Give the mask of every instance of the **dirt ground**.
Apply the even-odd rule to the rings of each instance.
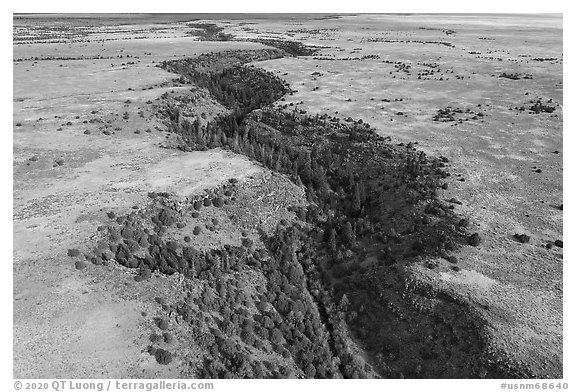
[[[460,255],[462,272],[457,273],[446,271],[432,277],[440,284],[451,286],[469,295],[472,302],[488,305],[484,313],[493,329],[494,344],[531,369],[535,374],[558,378],[562,373],[562,347],[563,249],[555,246],[548,250],[545,244],[562,238],[563,228],[562,212],[558,207],[563,204],[562,67],[562,37],[561,20],[537,18],[531,21],[532,28],[521,27],[517,19],[500,17],[469,24],[465,17],[426,17],[360,16],[322,23],[322,27],[336,29],[316,32],[309,41],[331,47],[322,50],[322,57],[345,58],[378,55],[379,59],[349,60],[282,59],[257,64],[282,75],[298,92],[286,100],[310,112],[338,113],[342,117],[362,118],[398,142],[418,142],[418,148],[435,155],[444,155],[451,160],[453,174],[462,175],[463,183],[453,176],[449,189],[441,196],[447,200],[454,197],[463,202],[454,210],[472,221],[484,239],[480,247],[463,249]],[[431,121],[437,110],[445,107],[478,109],[478,104],[482,107],[483,119],[454,124]],[[520,112],[513,109],[537,98],[558,104],[553,114]],[[431,80],[418,79],[417,74],[427,68],[423,63],[435,63],[441,71]],[[415,42],[366,42],[383,37],[388,40],[451,42],[455,47]],[[502,72],[529,73],[534,78],[515,80],[498,77]],[[397,68],[384,60],[412,65],[411,74],[396,72]],[[530,235],[530,244],[521,244],[512,237],[517,233]],[[543,61],[533,60],[540,58],[555,58],[559,60]],[[442,29],[455,30],[448,36]],[[298,33],[294,39],[310,33]],[[429,275],[429,270],[417,272]]]
[[[166,297],[174,298],[177,294],[178,281],[158,276],[149,284],[135,284],[132,273],[113,267],[104,268],[90,265],[85,270],[76,270],[74,260],[67,256],[67,249],[74,247],[87,252],[98,226],[107,221],[106,210],[123,213],[148,202],[148,191],[169,192],[184,197],[214,186],[232,177],[241,178],[259,173],[261,169],[243,157],[219,150],[189,153],[159,147],[167,139],[161,125],[151,114],[147,101],[153,100],[169,89],[158,85],[174,77],[153,65],[152,61],[197,53],[212,50],[259,46],[254,44],[205,44],[182,39],[179,43],[169,39],[138,46],[132,42],[112,41],[104,46],[109,53],[139,53],[143,50],[158,54],[126,69],[119,64],[111,65],[109,60],[28,61],[14,64],[13,203],[14,376],[18,378],[97,377],[129,378],[179,377],[180,369],[177,361],[167,366],[159,366],[153,357],[144,352],[152,326],[149,315],[159,310],[153,298],[164,290]],[[14,58],[44,55],[94,53],[82,45],[39,44],[30,46],[14,46]],[[103,134],[103,125],[109,125],[111,135]],[[127,120],[120,116],[125,112],[130,113]],[[61,167],[54,162],[63,157]]]
[[[397,142],[417,141],[421,150],[450,158],[453,177],[442,197],[462,200],[455,212],[469,218],[483,238],[481,246],[464,248],[459,256],[461,272],[415,269],[413,274],[463,293],[480,308],[490,325],[494,347],[528,366],[537,377],[562,378],[562,348],[563,248],[545,249],[546,242],[562,240],[563,154],[562,115],[562,19],[543,16],[528,21],[507,17],[473,20],[461,15],[447,17],[363,15],[338,19],[236,20],[226,25],[226,31],[238,36],[298,39],[325,47],[315,58],[285,58],[256,64],[277,73],[299,91],[281,103],[296,103],[308,111],[363,119]],[[178,361],[163,367],[143,350],[152,327],[150,317],[160,306],[152,300],[160,289],[166,297],[178,295],[179,280],[158,276],[151,282],[135,284],[131,273],[121,267],[92,267],[77,271],[66,249],[88,250],[98,226],[106,221],[106,211],[126,212],[147,202],[148,191],[171,192],[184,197],[235,177],[259,176],[263,169],[240,156],[218,150],[188,153],[158,147],[167,139],[162,126],[150,111],[150,103],[164,92],[180,88],[170,81],[176,77],[154,66],[160,61],[212,51],[263,46],[244,42],[199,42],[183,36],[183,23],[150,32],[150,25],[98,28],[90,42],[14,44],[13,63],[13,276],[14,376],[18,378],[91,377],[135,378],[176,377],[183,371]],[[449,106],[481,112],[484,117],[457,122],[434,122],[433,115]],[[538,97],[556,107],[552,114],[516,110]],[[532,75],[531,79],[512,80],[498,76],[504,72]],[[512,237],[515,233],[530,235],[530,242],[522,245]],[[66,60],[41,60],[54,57],[75,58]]]

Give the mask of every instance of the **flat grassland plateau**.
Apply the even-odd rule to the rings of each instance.
[[[218,15],[93,15],[14,15],[13,56],[13,187],[14,378],[562,378],[563,249],[562,132],[563,89],[562,16],[553,15]]]

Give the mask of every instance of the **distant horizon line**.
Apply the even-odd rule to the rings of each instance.
[[[294,13],[280,12],[249,12],[241,13],[233,12],[229,13],[225,12],[184,13],[176,12],[154,13],[148,13],[136,12],[128,13],[124,12],[120,13],[102,12],[70,12],[58,13],[31,12],[27,13],[13,13],[13,16],[50,15],[56,15],[61,16],[68,15],[72,16],[81,15],[106,15],[110,16],[119,15],[144,15],[148,16],[152,15],[315,15],[338,16],[371,15],[563,15],[563,13],[553,12],[548,13],[538,12],[529,12],[513,13],[505,12],[501,13],[493,12],[440,12],[436,13],[426,12],[359,12],[351,13],[347,12],[341,13],[293,12]]]

